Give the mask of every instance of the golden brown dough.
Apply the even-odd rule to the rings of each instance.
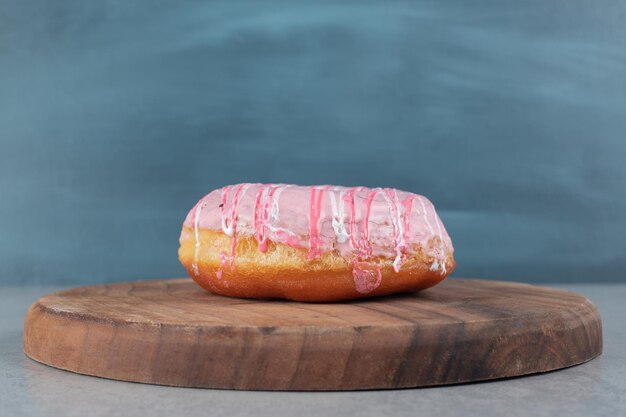
[[[369,260],[372,264],[380,266],[381,278],[379,285],[366,294],[357,291],[354,280],[352,264],[336,252],[328,252],[313,260],[308,259],[306,250],[293,248],[284,244],[269,242],[267,252],[259,252],[257,241],[252,237],[241,237],[237,239],[235,250],[235,264],[232,270],[227,262],[225,267],[220,258],[220,253],[228,253],[231,248],[231,238],[220,231],[199,230],[201,247],[212,249],[199,252],[197,259],[197,275],[192,267],[195,251],[195,242],[193,229],[185,227],[179,253],[179,258],[191,277],[201,286],[211,292],[228,296],[248,298],[282,298],[299,301],[333,301],[378,296],[400,292],[416,291],[432,287],[446,277],[437,270],[432,271],[433,257],[425,255],[421,249],[406,260],[399,272],[395,272],[392,265],[393,259],[380,257]],[[454,269],[455,263],[451,255],[447,255],[446,266],[448,273]],[[376,272],[373,268],[371,279],[376,281]],[[435,237],[431,244],[438,244]]]

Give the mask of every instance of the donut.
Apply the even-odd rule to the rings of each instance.
[[[179,259],[193,280],[209,292],[234,297],[268,299],[284,299],[309,302],[328,302],[422,290],[441,282],[455,267],[452,242],[432,203],[423,196],[390,188],[347,187],[337,186],[303,186],[284,184],[259,184],[243,183],[214,190],[201,199],[186,216],[180,236]]]

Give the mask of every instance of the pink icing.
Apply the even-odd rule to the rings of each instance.
[[[431,202],[423,196],[399,190],[378,188],[326,186],[302,186],[279,184],[252,184],[244,183],[215,190],[203,198],[190,212],[185,221],[186,226],[193,229],[197,223],[199,229],[221,230],[232,238],[228,261],[233,269],[237,236],[255,236],[260,251],[266,252],[268,240],[307,250],[309,259],[313,260],[326,252],[335,250],[352,262],[356,288],[369,292],[368,288],[379,283],[380,268],[366,262],[371,258],[380,256],[394,259],[394,270],[399,271],[405,258],[420,247],[435,259],[431,268],[445,274],[445,262],[447,255],[453,252],[452,243]],[[226,264],[226,254],[222,252],[219,257],[223,268]]]

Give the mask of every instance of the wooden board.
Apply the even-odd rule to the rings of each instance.
[[[479,280],[448,279],[434,288],[418,293],[347,302],[318,304],[228,298],[207,293],[187,278],[82,287],[45,296],[31,306],[25,318],[24,351],[32,359],[56,367],[84,374],[129,381],[179,386],[271,390],[340,390],[413,387],[503,378],[553,370],[585,362],[599,355],[602,349],[602,332],[599,314],[590,301],[575,293],[522,284]]]

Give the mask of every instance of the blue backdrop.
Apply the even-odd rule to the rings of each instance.
[[[457,275],[528,281],[625,281],[626,205],[626,1],[550,1],[317,2],[57,1],[0,1],[0,281],[84,283],[183,275],[176,255],[180,226],[188,209],[210,189],[241,181],[382,186],[396,187],[426,195],[435,203],[456,245]]]

